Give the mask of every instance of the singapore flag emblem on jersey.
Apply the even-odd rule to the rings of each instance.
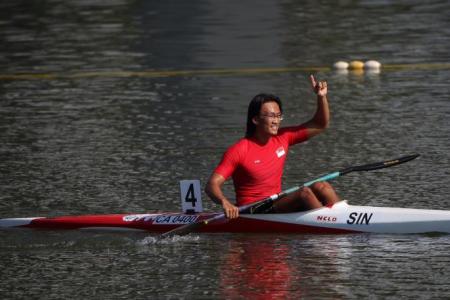
[[[285,152],[284,147],[279,147],[276,151],[277,157],[279,158],[283,156],[284,154],[285,156]]]

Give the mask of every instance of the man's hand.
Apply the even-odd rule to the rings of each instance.
[[[234,205],[228,201],[227,200],[223,200],[222,205],[224,212],[227,218],[231,219],[236,218],[239,216],[239,211],[238,207]]]
[[[310,75],[310,79],[312,87],[315,93],[320,97],[325,97],[327,94],[327,85],[326,81],[322,81],[316,82],[316,81],[313,75]]]

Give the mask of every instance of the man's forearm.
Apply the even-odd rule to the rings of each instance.
[[[229,202],[225,196],[220,189],[221,188],[211,184],[208,184],[205,189],[206,194],[207,194],[212,201],[217,204],[222,205],[224,201],[228,201]]]
[[[327,128],[329,123],[330,118],[330,114],[329,109],[328,100],[326,96],[317,96],[317,108],[314,116],[312,120],[313,123],[319,128]]]

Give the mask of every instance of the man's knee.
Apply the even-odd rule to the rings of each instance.
[[[317,191],[321,192],[333,189],[331,185],[327,182],[323,181],[321,182],[317,182],[312,185],[311,188],[313,191]]]
[[[307,199],[312,197],[313,195],[314,197],[314,193],[312,189],[308,187],[302,187],[297,193],[298,197],[301,199]]]

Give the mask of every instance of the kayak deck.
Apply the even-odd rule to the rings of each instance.
[[[304,212],[298,212],[282,214],[241,214],[238,219],[217,221],[201,227],[200,232],[261,233],[290,233],[313,234],[370,233],[424,233],[431,232],[450,233],[450,211],[401,208],[358,206],[348,205],[346,201],[337,202],[333,207],[325,207]],[[208,219],[219,213],[198,213],[194,214],[176,213],[150,213],[148,214],[123,214],[68,216],[54,217],[14,218],[0,219],[0,228],[28,228],[56,230],[73,230],[77,229],[146,231],[159,233],[168,231],[183,225]]]

